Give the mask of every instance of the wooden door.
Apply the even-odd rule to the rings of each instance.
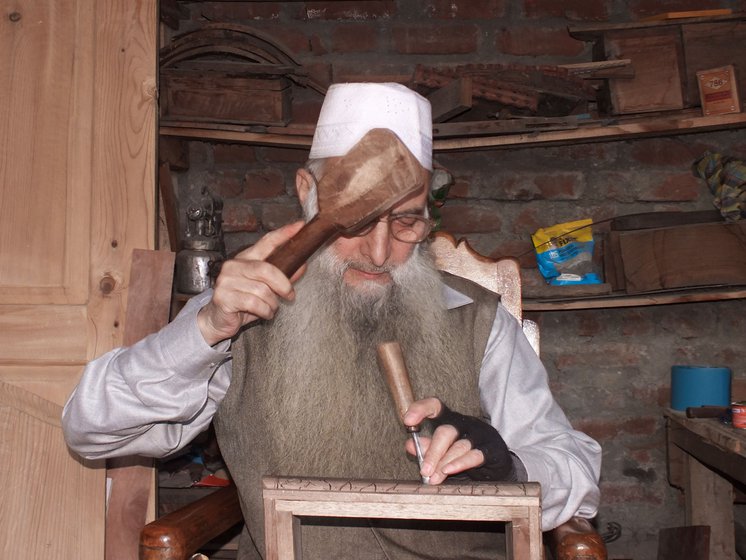
[[[134,248],[154,248],[157,36],[157,0],[0,0],[0,235],[0,380],[62,406],[87,361],[122,342],[130,260]],[[97,468],[93,483],[97,496],[68,495],[68,499],[46,504],[60,515],[72,516],[94,536],[85,543],[68,541],[69,548],[57,558],[103,558],[105,470]],[[77,499],[92,499],[94,505],[76,503]]]

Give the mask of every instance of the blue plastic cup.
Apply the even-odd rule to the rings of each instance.
[[[676,410],[684,410],[689,407],[708,406],[730,406],[731,400],[731,369],[726,367],[694,366],[677,365],[671,367],[671,407]]]

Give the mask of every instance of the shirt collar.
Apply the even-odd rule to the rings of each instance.
[[[446,307],[449,310],[464,306],[473,303],[473,300],[464,294],[456,290],[445,284],[443,284],[443,294]]]

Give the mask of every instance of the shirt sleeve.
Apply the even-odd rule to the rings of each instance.
[[[94,459],[128,455],[162,457],[176,452],[207,428],[227,390],[231,378],[229,340],[210,348],[200,333],[196,320],[197,313],[212,295],[210,290],[192,298],[174,320],[158,332],[147,337],[130,347],[115,349],[89,363],[86,367],[79,383],[70,396],[63,410],[62,421],[65,438],[70,448],[85,458]]]
[[[597,442],[581,432],[574,430],[550,392],[546,370],[525,336],[518,321],[499,305],[482,364],[479,381],[481,404],[491,423],[500,433],[512,453],[519,458],[525,469],[528,480],[540,482],[542,490],[542,531],[550,530],[576,515],[590,519],[597,514],[600,497],[598,485],[601,462],[601,449]]]

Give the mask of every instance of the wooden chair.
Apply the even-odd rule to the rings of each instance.
[[[427,515],[416,504],[421,498],[413,498],[412,489],[406,488],[400,491],[371,492],[369,485],[346,482],[335,491],[327,491],[334,481],[326,481],[319,486],[318,480],[279,479],[265,478],[265,514],[267,518],[267,543],[269,558],[290,558],[295,548],[292,536],[297,515],[331,515],[330,508],[335,516],[346,516],[381,517],[396,517],[395,513],[409,497],[410,518]],[[142,560],[185,560],[201,546],[242,520],[235,487],[228,487],[151,523],[143,529],[140,548]],[[501,302],[520,322],[534,349],[539,352],[539,333],[536,323],[522,319],[520,272],[516,259],[494,260],[478,254],[464,241],[457,242],[448,234],[438,233],[432,244],[438,267],[443,270],[472,280],[486,288],[501,294]],[[587,519],[576,517],[547,534],[552,556],[557,560],[607,560],[604,542]],[[505,484],[508,494],[513,493],[514,503],[527,507],[525,512],[517,513],[503,502],[493,501],[489,519],[506,521],[514,524],[513,531],[509,531],[509,547],[519,539],[516,558],[540,558],[535,537],[533,545],[524,545],[524,537],[533,531],[529,504],[533,495],[538,501],[538,485],[529,484],[517,495],[515,485]],[[454,505],[446,498],[441,505],[446,508]],[[305,497],[301,506],[297,499],[301,494]],[[481,513],[474,513],[472,519],[478,519]],[[474,506],[485,505],[477,501]]]

